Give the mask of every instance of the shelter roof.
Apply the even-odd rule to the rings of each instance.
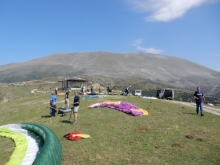
[[[74,81],[87,82],[88,80],[77,77],[73,77],[75,78],[70,78],[63,80],[60,81]]]

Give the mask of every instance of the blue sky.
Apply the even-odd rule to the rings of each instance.
[[[220,72],[220,0],[117,0],[39,0],[35,1],[25,0],[0,0],[0,65],[6,65],[4,64],[23,62],[61,52],[67,53],[76,52],[89,52],[102,51],[122,53],[125,52],[145,52],[173,56],[179,57],[202,65]]]

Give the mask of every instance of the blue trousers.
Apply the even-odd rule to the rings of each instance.
[[[54,117],[55,117],[56,113],[56,104],[50,103],[50,115]]]
[[[200,109],[200,114],[204,114],[203,109],[203,102],[196,102],[196,111],[198,115]]]

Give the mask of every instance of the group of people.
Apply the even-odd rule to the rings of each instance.
[[[90,85],[90,93],[94,93],[94,89],[93,85]],[[99,94],[101,94],[102,88],[102,86],[100,85],[98,86]]]
[[[126,87],[122,95],[129,96],[130,94],[130,90],[131,86],[127,86],[129,87]],[[94,93],[94,89],[93,85],[89,85],[91,86],[88,86],[87,91],[88,93],[90,91],[91,94]],[[84,94],[85,94],[86,91],[85,90],[86,88],[84,84],[81,88],[81,93]],[[107,92],[108,94],[112,93],[112,90],[110,86],[107,86]],[[102,90],[103,87],[100,85],[98,87],[98,94],[101,94]]]
[[[87,92],[90,92],[90,94],[94,94],[93,93],[95,94],[93,85],[87,86],[87,91],[86,90],[86,86],[84,85],[81,86],[81,91],[82,95],[87,94]],[[98,94],[101,94],[102,88],[101,84],[100,86],[99,84],[98,89],[99,90]]]
[[[76,124],[77,122],[77,115],[79,108],[80,103],[80,99],[79,95],[77,91],[74,92],[74,97],[72,105],[73,105],[72,109],[70,110],[73,111],[73,118],[74,116],[73,124]],[[57,100],[57,99],[56,95],[52,92],[50,98],[50,115],[51,117],[55,117],[57,110],[56,104]],[[64,102],[64,103],[62,107],[63,108],[69,109],[69,95],[71,92],[71,90],[69,90],[65,93]]]
[[[201,116],[204,116],[203,105],[204,100],[205,102],[205,98],[203,93],[200,89],[200,87],[197,87],[197,92],[196,90],[193,96],[196,102],[196,113],[198,116],[199,112]],[[80,101],[79,93],[76,90],[74,93],[74,97],[72,105],[73,105],[72,109],[74,118],[73,123],[74,124],[78,123],[77,122],[77,114],[79,109]],[[57,110],[56,104],[57,100],[56,93],[55,95],[53,91],[50,97],[50,115],[51,117],[55,117]],[[69,109],[69,95],[71,92],[71,90],[68,90],[65,94],[64,101],[65,99],[64,103],[62,107],[63,108]],[[129,88],[132,86],[130,86],[125,89],[124,94],[127,95],[129,94]],[[101,92],[101,88],[99,86],[99,92]],[[108,90],[110,89],[109,87]]]

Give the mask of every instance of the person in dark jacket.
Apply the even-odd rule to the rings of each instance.
[[[194,97],[196,102],[196,113],[199,114],[199,109],[200,111],[200,115],[203,116],[204,116],[203,105],[203,101],[205,101],[205,98],[203,92],[201,92],[200,87],[197,87],[197,91],[194,93]]]
[[[79,93],[75,91],[75,94],[73,102],[73,111],[74,119],[73,124],[76,124],[77,122],[77,115],[80,103],[80,98],[78,94]]]
[[[93,93],[93,85],[91,85],[90,88],[91,93]]]
[[[126,96],[129,95],[130,91],[129,90],[131,86],[128,87],[124,90],[126,91],[124,91]]]

